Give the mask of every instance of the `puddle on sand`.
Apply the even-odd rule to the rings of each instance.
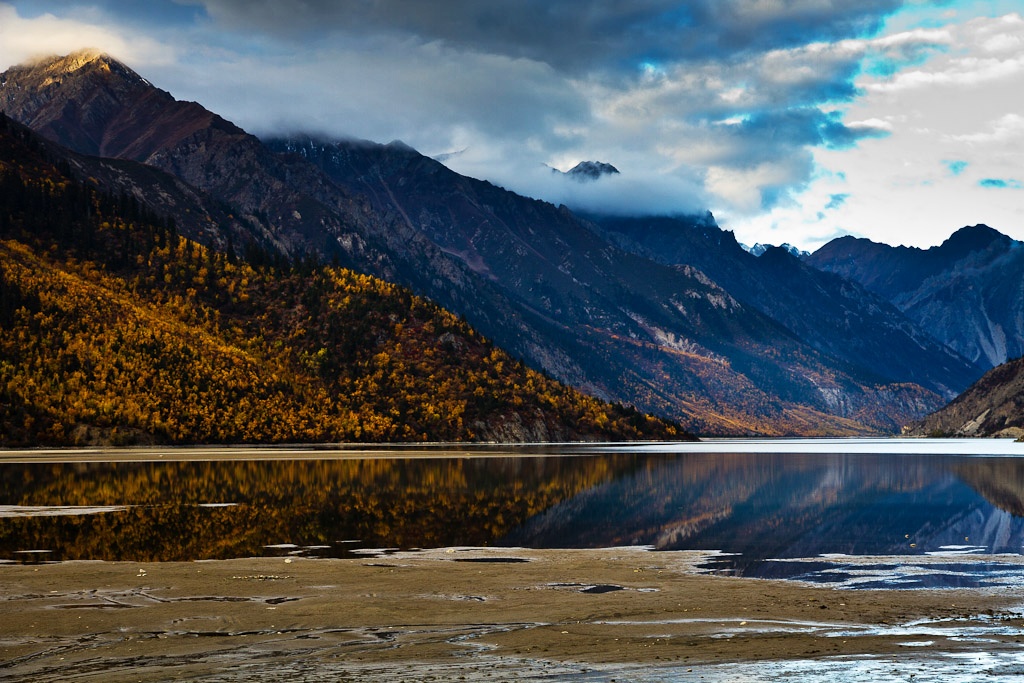
[[[811,660],[745,662],[716,665],[688,667],[684,670],[639,672],[630,672],[629,680],[645,683],[685,683],[700,681],[704,683],[728,682],[733,683],[749,683],[768,680],[780,683],[832,683],[837,680],[846,683],[904,682],[923,683],[975,683],[980,680],[1000,681],[1013,680],[1024,673],[1024,653],[1014,652],[976,653],[923,656],[917,651],[925,648],[914,647],[914,654],[870,658],[852,657],[827,658]],[[596,676],[584,678],[591,681],[609,681],[613,678]]]
[[[623,586],[611,584],[595,584],[573,583],[551,583],[547,584],[548,587],[558,589],[565,588],[572,589],[580,593],[589,594],[602,594],[626,590]]]
[[[983,555],[953,551],[948,553],[885,557],[828,555],[811,558],[778,558],[766,559],[744,569],[743,575],[754,578],[791,580],[845,589],[947,589],[1016,587],[1024,583],[1024,566],[1020,555]],[[735,575],[740,558],[722,553],[696,566],[697,570],[707,574]]]
[[[473,557],[469,558],[456,558],[452,561],[458,562],[471,563],[506,563],[510,564],[519,563],[527,563],[531,560],[525,558],[509,557]]]

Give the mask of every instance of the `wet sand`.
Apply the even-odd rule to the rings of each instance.
[[[953,590],[846,590],[789,582],[702,575],[693,569],[707,554],[626,548],[576,551],[457,549],[346,559],[269,558],[162,564],[87,562],[0,566],[0,679],[7,681],[286,681],[553,680],[561,677],[588,680],[712,680],[728,666],[780,666],[786,662],[812,662],[807,674],[784,680],[817,680],[813,673],[876,661],[901,663],[920,674],[932,663],[955,661],[961,669],[979,666],[978,653],[1019,658],[1024,652],[1024,621],[1020,616],[1024,593],[1016,588]]]

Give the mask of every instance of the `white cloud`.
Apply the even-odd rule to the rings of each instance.
[[[1024,117],[1016,113],[1008,113],[989,123],[988,130],[970,134],[949,136],[949,141],[979,144],[1004,143],[1014,140],[1024,140]]]
[[[936,86],[971,86],[999,80],[1009,80],[1024,74],[1024,56],[1002,59],[963,58],[950,61],[949,68],[939,71],[917,70],[902,74],[890,81],[866,85],[868,90],[879,92],[897,92],[903,90]]]
[[[856,130],[872,130],[892,132],[894,128],[892,120],[885,120],[878,118],[870,118],[864,120],[848,122],[846,125],[850,128]]]
[[[904,90],[934,87],[971,87],[997,81],[1010,81],[1024,76],[1024,56],[1019,49],[1024,42],[1024,19],[1018,13],[992,19],[980,18],[958,25],[953,25],[942,33],[950,33],[949,43],[959,49],[951,49],[943,55],[934,57],[921,67],[896,74],[892,78],[865,83],[864,87],[870,91],[882,93],[896,93]]]
[[[397,137],[429,154],[466,150],[445,162],[458,171],[553,201],[602,210],[670,211],[709,208],[747,242],[788,242],[809,248],[843,230],[887,241],[934,244],[962,224],[985,221],[1012,234],[1024,221],[1009,192],[978,187],[982,179],[1020,179],[1024,21],[1019,14],[965,21],[922,2],[916,10],[930,22],[926,29],[908,25],[871,38],[876,21],[897,4],[889,0],[848,3],[814,0],[791,3],[757,0],[609,4],[585,13],[576,2],[534,0],[530,6],[553,22],[543,26],[517,12],[504,23],[473,23],[516,3],[445,0],[446,15],[424,5],[404,14],[385,11],[392,3],[339,3],[311,0],[282,15],[280,3],[213,0],[188,5],[198,14],[187,22],[147,23],[143,11],[127,16],[125,0],[92,0],[94,9],[57,12],[60,2],[44,0],[55,14],[23,18],[7,3],[0,3],[0,61],[10,65],[36,54],[96,46],[119,57],[178,98],[195,100],[254,132],[305,131],[388,141]],[[552,175],[544,164],[566,167],[584,159],[612,162],[623,174],[582,186]],[[948,173],[952,162],[964,172]]]
[[[787,241],[813,249],[835,234],[852,233],[882,242],[924,246],[938,244],[959,227],[983,222],[1018,239],[1024,239],[1024,209],[1016,189],[1024,179],[1024,116],[1021,112],[1024,75],[1019,54],[1006,48],[1024,37],[1024,22],[1019,15],[977,19],[943,28],[950,40],[947,51],[931,55],[926,61],[890,77],[865,74],[858,82],[867,92],[846,108],[847,126],[871,125],[891,131],[886,139],[863,141],[855,150],[814,149],[815,163],[822,172],[805,190],[794,193],[794,203],[751,217],[727,217],[726,221],[742,238],[778,242]],[[849,196],[829,209],[827,198],[836,192]]]
[[[153,64],[168,63],[173,57],[173,50],[150,37],[133,35],[129,31],[121,30],[115,26],[105,25],[85,20],[60,18],[48,13],[34,19],[24,19],[10,4],[0,3],[0,69],[38,58],[56,54],[65,54],[81,48],[101,46],[107,52],[133,64]]]

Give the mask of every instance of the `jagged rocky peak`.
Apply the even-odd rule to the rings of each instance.
[[[65,76],[83,71],[100,74],[115,74],[138,84],[150,85],[147,81],[121,62],[107,53],[95,48],[86,48],[63,55],[50,55],[32,60],[12,68],[4,74],[4,81],[15,76],[23,81],[23,85],[40,89],[55,84],[60,84]]]
[[[798,248],[788,243],[783,243],[777,247],[770,244],[756,243],[752,248],[744,244],[740,244],[744,249],[753,255],[759,257],[763,255],[771,249],[781,249],[798,258],[809,256],[810,252]]]
[[[619,169],[608,163],[596,161],[582,161],[564,174],[568,177],[579,182],[585,182],[594,181],[606,175],[615,175],[620,173]]]
[[[154,156],[169,149],[192,134],[216,126],[228,133],[241,135],[242,131],[193,102],[178,102],[167,92],[155,87],[132,69],[105,53],[91,49],[72,53],[63,57],[49,57],[31,64],[13,67],[0,75],[0,110],[52,140],[80,153],[154,163]]]

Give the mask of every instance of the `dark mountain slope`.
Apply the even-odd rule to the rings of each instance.
[[[158,442],[172,443],[469,440],[524,441],[582,439],[687,438],[677,426],[584,396],[531,370],[494,347],[456,317],[394,285],[343,269],[308,266],[302,269],[255,268],[183,238],[159,218],[125,198],[104,195],[68,175],[65,159],[53,161],[31,131],[0,117],[0,301],[0,446],[55,444]]]
[[[590,217],[614,241],[627,249],[666,264],[689,264],[701,270],[735,297],[785,326],[806,344],[841,361],[846,372],[874,374],[883,382],[898,378],[918,383],[951,399],[983,372],[933,339],[887,301],[847,279],[809,267],[784,248],[773,247],[756,257],[738,245],[732,233],[721,230],[710,215],[686,218],[658,217],[648,218]]]
[[[941,245],[927,249],[889,246],[851,237],[840,238],[827,244],[806,259],[807,264],[856,281],[888,300],[933,337],[982,367],[989,368],[1024,353],[1024,245],[984,225],[960,229]]]
[[[176,146],[197,132],[212,129],[227,135],[243,135],[243,131],[195,103],[175,101],[169,93],[158,89],[121,63],[93,50],[84,50],[64,57],[41,60],[35,63],[11,68],[0,77],[0,107],[45,136],[86,154],[148,162],[155,152]]]
[[[960,229],[940,245],[929,249],[881,244],[862,238],[846,236],[832,240],[805,260],[816,267],[828,265],[828,269],[861,283],[868,289],[888,298],[917,289],[923,281],[948,271],[969,255],[980,252],[1003,251],[1013,242],[1010,238],[987,226],[979,225]]]
[[[308,174],[309,166],[292,169],[266,150],[259,140],[198,104],[178,101],[111,57],[89,49],[62,57],[54,57],[25,66],[13,67],[0,76],[0,110],[50,139],[81,154],[140,162],[161,169],[228,204],[254,235],[253,239],[292,257],[319,253],[350,267],[356,263],[348,257],[353,250],[359,252],[359,259],[385,259],[380,244],[368,244],[364,236],[345,229],[347,211],[357,211],[357,201],[333,188],[324,188],[323,177]],[[338,247],[337,239],[355,245],[352,249]]]
[[[771,394],[847,418],[876,420],[866,416],[873,401],[884,410],[913,411],[929,400],[920,392],[897,409],[903,386],[880,398],[874,387],[892,381],[879,374],[851,368],[822,370],[837,362],[806,346],[784,327],[744,305],[691,265],[660,264],[609,243],[594,227],[563,208],[521,197],[485,182],[463,177],[400,143],[381,145],[364,142],[327,143],[309,138],[269,141],[271,149],[310,160],[350,193],[367,195],[379,213],[395,215],[478,273],[511,293],[513,298],[562,327],[560,337],[593,347],[616,377],[637,378],[654,399],[679,391],[709,393],[717,401],[699,403],[710,415],[721,414],[724,407],[762,404],[765,418],[780,420],[795,419],[769,407],[764,398]],[[532,350],[515,340],[503,341],[513,350],[535,358]],[[658,360],[657,348],[670,353]],[[661,377],[653,384],[643,374]],[[621,363],[623,353],[634,360]]]
[[[994,368],[990,371],[947,406],[908,427],[906,433],[919,436],[1014,437],[1024,437],[1024,358],[1017,358]]]
[[[9,71],[0,78],[0,100],[11,116],[35,124],[48,135],[83,152],[115,153],[159,167],[222,203],[253,240],[294,256],[309,254],[403,284],[458,313],[502,347],[586,391],[688,421],[698,430],[722,433],[857,433],[893,430],[942,403],[940,397],[901,376],[887,377],[857,368],[805,343],[781,324],[739,300],[692,266],[664,266],[616,247],[570,212],[461,176],[401,145],[328,144],[298,139],[267,145],[191,103],[178,103],[112,59],[92,53]]]

